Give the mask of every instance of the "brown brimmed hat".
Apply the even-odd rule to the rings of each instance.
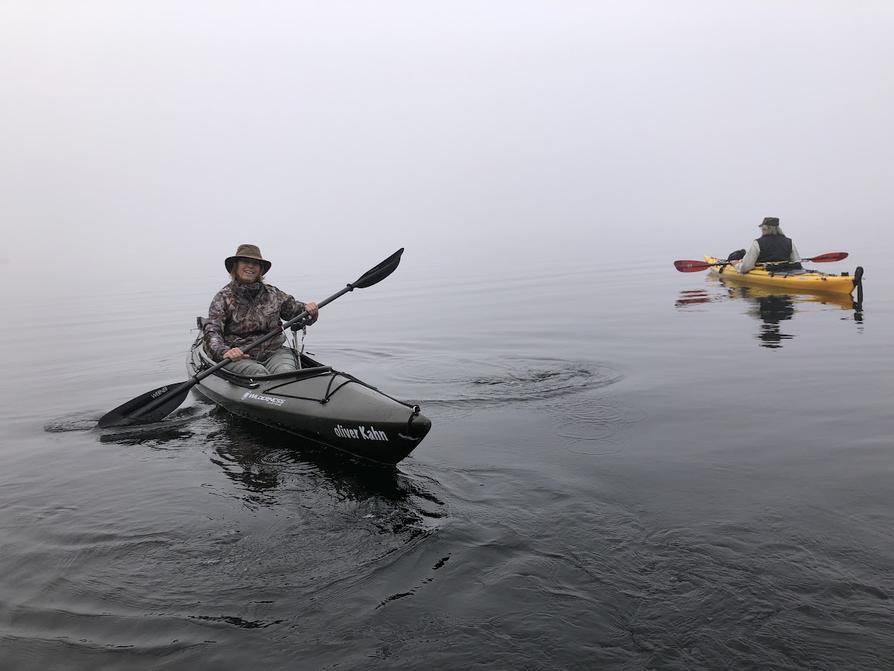
[[[779,226],[779,217],[765,217],[762,222],[759,226]]]
[[[225,266],[227,271],[231,273],[235,262],[240,258],[252,259],[259,261],[262,269],[262,274],[266,274],[272,265],[270,261],[265,260],[262,256],[260,250],[256,245],[246,244],[241,244],[234,255],[225,259]]]

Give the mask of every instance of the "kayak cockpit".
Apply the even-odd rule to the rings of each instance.
[[[298,370],[266,375],[247,376],[235,373],[224,368],[217,370],[214,374],[237,385],[252,388],[264,383],[285,380],[305,379],[321,375],[332,374],[333,370],[331,366],[321,364],[303,355],[301,359],[302,367]],[[210,368],[217,363],[211,359],[199,341],[194,346],[194,363],[195,373]]]

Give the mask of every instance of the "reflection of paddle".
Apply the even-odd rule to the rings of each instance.
[[[694,260],[678,260],[673,262],[675,267],[679,272],[696,272],[705,270],[714,267],[730,265],[734,261],[723,261],[712,263]],[[831,252],[808,258],[803,258],[799,261],[818,263],[840,261],[848,257],[848,252]],[[782,261],[756,264],[763,267],[771,268],[775,265],[787,263],[792,263],[792,261]]]
[[[215,365],[200,372],[185,382],[168,385],[155,389],[133,399],[109,412],[99,420],[98,427],[103,428],[140,423],[158,422],[178,407],[183,401],[191,388],[201,380],[222,368],[229,363],[229,359],[225,359]],[[401,248],[355,281],[333,295],[318,303],[319,309],[355,288],[367,288],[384,279],[396,269],[404,250]],[[246,352],[260,345],[308,316],[307,310],[284,323],[280,327],[253,341],[240,349]]]

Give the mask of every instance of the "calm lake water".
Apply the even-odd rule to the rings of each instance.
[[[41,303],[7,295],[4,305],[24,320],[5,336],[10,350],[2,383],[0,499],[0,665],[4,669],[469,669],[891,669],[894,656],[894,428],[891,334],[894,330],[894,292],[882,250],[822,268],[836,272],[866,266],[864,305],[769,295],[727,287],[707,275],[675,273],[669,258],[472,273],[405,265],[381,285],[345,296],[326,308],[305,342],[315,357],[422,407],[434,424],[429,437],[395,470],[379,470],[227,416],[194,398],[161,428],[99,431],[93,425],[105,411],[153,387],[185,378],[184,362],[195,322],[224,278],[202,277],[183,286],[100,286],[84,295],[58,287]],[[365,270],[348,277],[312,278],[282,272],[269,281],[306,299],[322,299]]]

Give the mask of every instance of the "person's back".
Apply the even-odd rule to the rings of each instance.
[[[800,256],[792,240],[784,235],[779,225],[779,219],[775,217],[766,217],[760,225],[761,236],[753,242],[749,250],[739,257],[742,261],[734,266],[739,273],[747,273],[759,263],[773,263],[772,269],[780,271],[801,269]],[[737,253],[730,254],[729,260],[734,261]]]

